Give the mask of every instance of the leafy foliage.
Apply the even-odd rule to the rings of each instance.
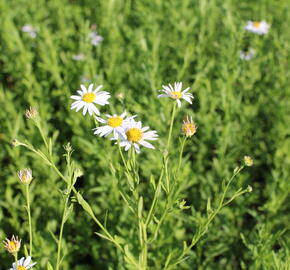
[[[57,244],[67,186],[52,167],[40,157],[20,147],[12,148],[11,141],[15,138],[22,142],[30,141],[37,150],[48,153],[34,122],[25,120],[24,112],[30,105],[38,108],[44,135],[50,138],[52,147],[51,160],[65,176],[74,176],[67,165],[67,152],[61,147],[70,142],[74,149],[72,160],[74,168],[80,168],[83,174],[73,185],[79,193],[70,195],[61,253],[64,257],[60,269],[88,270],[93,269],[135,269],[129,261],[138,258],[140,251],[137,219],[131,212],[122,194],[130,194],[124,167],[120,161],[118,148],[109,141],[93,136],[94,121],[89,117],[70,110],[71,96],[82,83],[103,84],[105,90],[111,93],[110,105],[102,108],[101,113],[119,113],[126,109],[158,132],[160,138],[156,143],[157,151],[145,150],[137,157],[140,181],[137,190],[143,196],[134,207],[148,212],[158,186],[158,181],[164,162],[163,158],[170,121],[172,104],[169,100],[156,98],[163,84],[179,81],[190,87],[195,98],[192,106],[185,105],[177,112],[172,135],[173,140],[169,157],[173,172],[178,165],[182,118],[190,114],[198,126],[197,134],[186,142],[179,178],[179,193],[171,205],[155,240],[149,243],[148,269],[289,269],[290,237],[289,233],[290,149],[290,97],[288,60],[290,56],[289,15],[289,1],[185,0],[118,1],[66,0],[0,0],[0,69],[0,106],[0,154],[2,187],[0,191],[0,238],[15,234],[20,236],[28,249],[28,222],[25,207],[25,191],[17,179],[16,171],[29,166],[33,171],[34,180],[30,186],[31,209],[34,239],[34,258],[38,263],[35,269],[54,269],[57,253]],[[191,242],[207,219],[218,207],[223,190],[222,185],[224,179],[229,179],[234,169],[241,164],[243,156],[248,154],[254,157],[254,166],[245,170],[233,181],[226,198],[232,197],[239,188],[253,187],[253,192],[242,196],[221,209],[200,239],[189,251],[186,258],[177,265],[170,265]],[[248,19],[265,20],[271,24],[270,32],[264,37],[245,32],[243,28]],[[151,238],[167,204],[163,190],[159,194],[153,220],[148,227],[148,234]],[[84,210],[93,212],[113,237],[114,241],[124,247],[125,254],[104,238],[108,237]],[[238,52],[246,46],[254,48],[258,54],[250,61],[240,61]],[[88,37],[94,23],[97,27],[97,32],[105,38],[97,47],[92,46]],[[0,255],[0,269],[10,268],[10,255],[2,251]],[[32,38],[20,29],[28,23],[38,29],[36,38]],[[76,61],[71,58],[81,53],[85,55],[84,61]],[[89,202],[91,209],[83,202],[82,198]]]

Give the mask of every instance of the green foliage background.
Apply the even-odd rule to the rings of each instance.
[[[157,151],[145,150],[137,157],[141,165],[142,189],[146,203],[151,201],[153,192],[149,179],[151,175],[156,178],[161,167],[160,151],[164,148],[169,125],[171,101],[156,98],[161,85],[179,81],[190,87],[195,98],[192,106],[184,104],[178,112],[173,135],[175,151],[172,155],[176,163],[180,123],[186,114],[193,116],[198,125],[198,133],[187,143],[182,171],[183,182],[182,197],[191,208],[180,213],[173,211],[163,228],[159,239],[154,245],[149,260],[152,269],[158,270],[163,268],[168,253],[175,248],[182,248],[182,240],[189,240],[195,231],[197,222],[206,212],[207,198],[214,198],[219,191],[222,179],[228,177],[246,153],[253,156],[255,164],[240,175],[234,185],[253,186],[253,192],[242,197],[224,209],[211,226],[208,233],[191,252],[191,256],[175,269],[289,269],[290,245],[289,225],[290,107],[289,67],[290,47],[290,4],[288,0],[249,1],[225,0],[147,0],[132,1],[110,0],[29,0],[0,0],[0,106],[0,180],[0,238],[17,234],[27,243],[28,238],[24,196],[16,175],[17,170],[27,167],[33,168],[34,180],[32,186],[32,210],[35,238],[35,258],[38,262],[36,269],[45,269],[47,261],[55,262],[56,246],[53,236],[58,234],[62,210],[60,190],[64,190],[63,181],[44,164],[21,148],[12,148],[10,143],[13,138],[26,139],[43,150],[41,139],[34,125],[26,120],[23,113],[30,105],[38,107],[47,134],[53,138],[55,162],[64,167],[63,145],[70,141],[75,150],[73,158],[84,173],[76,186],[94,207],[94,211],[102,221],[107,214],[107,226],[110,231],[123,237],[138,254],[138,243],[135,236],[137,228],[117,189],[116,181],[110,170],[110,163],[117,163],[117,149],[112,143],[91,134],[94,123],[91,118],[70,110],[71,96],[85,79],[97,84],[103,84],[105,90],[111,93],[110,106],[100,108],[103,113],[127,111],[138,116],[145,124],[158,131],[161,139],[155,143]],[[65,228],[63,269],[85,270],[98,269],[127,269],[122,257],[110,243],[94,234],[99,229],[77,204]],[[266,37],[247,33],[243,29],[247,20],[265,20],[272,25]],[[105,38],[99,47],[93,47],[88,40],[91,24],[96,24],[98,33]],[[238,52],[246,46],[252,46],[258,54],[250,61],[240,61]],[[40,30],[34,40],[20,30],[24,24],[31,24]],[[3,249],[0,253],[0,269],[8,269],[12,259]],[[71,56],[83,52],[87,58],[83,61],[74,61]]]

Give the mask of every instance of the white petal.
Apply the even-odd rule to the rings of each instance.
[[[93,84],[90,84],[88,88],[88,92],[92,92],[93,86]]]
[[[94,91],[94,92],[98,92],[103,86],[104,85],[99,85]]]
[[[150,128],[147,126],[145,127],[144,127],[141,129],[143,132],[148,130]]]
[[[129,143],[127,143],[125,147],[125,151],[127,151],[131,148],[131,144]]]
[[[82,84],[80,86],[83,92],[83,93],[87,93],[87,91],[86,87]]]
[[[76,113],[77,112],[83,107],[86,106],[86,103],[81,101],[80,103],[79,101],[79,104],[76,109]]]
[[[93,104],[92,109],[96,115],[100,115],[100,112]]]
[[[192,104],[191,98],[187,96],[185,96],[182,98],[188,102],[188,103]]]
[[[155,149],[155,147],[150,143],[143,140],[139,142],[142,146],[147,147],[145,148]]]
[[[95,105],[92,104],[88,104],[87,108],[88,107],[89,116],[90,114],[91,116],[93,112],[92,107],[93,106]]]
[[[121,141],[120,144],[120,146],[124,147],[125,146],[130,143],[126,142],[128,141]]]
[[[29,264],[31,260],[31,256],[28,256],[24,262],[23,266],[27,267]]]
[[[168,97],[170,95],[165,94],[161,94],[157,96],[159,98],[164,97]]]
[[[96,117],[96,120],[101,123],[107,123],[107,121],[99,117]]]
[[[134,143],[134,147],[137,153],[139,154],[140,152],[140,148],[138,144]]]
[[[101,138],[102,136],[106,136],[110,134],[113,130],[113,128],[109,126],[104,126],[103,130],[102,128],[102,133],[100,134]]]
[[[84,106],[83,113],[84,117],[85,116],[88,108],[88,106]]]
[[[80,101],[77,101],[71,104],[71,109],[73,109],[77,108],[80,103]]]
[[[34,264],[29,265],[29,268],[27,269],[31,269],[35,264],[36,266],[37,262],[32,263]]]
[[[80,96],[72,95],[74,96],[69,97],[75,100],[81,100],[83,98]]]
[[[179,108],[180,106],[181,108],[181,102],[178,98],[176,101]]]
[[[25,257],[22,257],[19,261],[19,265],[21,265],[22,266],[25,259]]]

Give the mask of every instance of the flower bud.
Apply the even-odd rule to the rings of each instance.
[[[36,108],[30,107],[29,109],[25,111],[25,115],[27,119],[35,119],[37,117],[38,113],[38,112]]]
[[[245,165],[249,167],[253,165],[253,160],[250,156],[246,156],[245,155],[244,160]]]
[[[13,147],[16,147],[20,145],[20,143],[17,139],[13,139],[11,143]]]
[[[187,119],[183,121],[182,130],[183,134],[188,137],[190,137],[194,135],[196,133],[197,127],[193,120],[192,121],[192,117],[187,116],[186,118]]]
[[[253,190],[252,186],[248,185],[247,190],[247,192],[252,192]]]
[[[81,177],[83,175],[83,171],[82,173],[81,169],[77,168],[78,169],[75,169],[74,173],[76,178]]]
[[[21,183],[28,185],[29,185],[32,180],[32,170],[29,168],[25,168],[27,169],[20,170],[18,173],[18,177]]]
[[[20,248],[21,244],[21,239],[19,240],[17,235],[16,237],[13,235],[10,241],[7,237],[5,241],[3,241],[4,243],[4,247],[9,253],[14,254],[18,252]]]

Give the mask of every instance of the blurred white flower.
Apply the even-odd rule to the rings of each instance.
[[[96,117],[97,121],[101,123],[106,124],[104,125],[93,129],[95,135],[99,135],[100,137],[105,136],[105,137],[112,133],[113,133],[113,135],[114,139],[125,138],[126,138],[125,130],[130,121],[137,116],[133,116],[126,118],[125,118],[127,113],[125,112],[120,115],[108,115],[107,113],[107,119],[99,118],[101,117]]]
[[[19,260],[18,261],[18,266],[16,269],[16,263],[14,262],[12,266],[14,268],[10,268],[10,270],[25,270],[32,269],[32,268],[36,263],[37,262],[33,263],[31,262],[31,258],[29,255],[27,258],[23,257]]]
[[[83,53],[79,53],[81,54],[73,55],[72,58],[73,60],[78,61],[83,61],[86,57]]]
[[[142,129],[142,125],[141,121],[136,122],[133,120],[128,123],[128,124],[125,129],[126,139],[124,138],[119,138],[121,139],[120,144],[121,147],[125,147],[125,151],[128,151],[132,146],[134,147],[136,152],[140,154],[140,148],[139,144],[147,148],[154,149],[155,149],[153,145],[145,140],[149,140],[150,141],[157,140],[158,135],[156,131],[146,131],[150,128],[148,127],[143,127]]]
[[[103,87],[102,85],[98,86],[94,91],[93,88],[93,84],[90,84],[87,90],[84,85],[80,85],[81,89],[82,90],[77,90],[78,95],[74,95],[70,97],[75,100],[77,100],[76,101],[72,103],[71,108],[72,110],[76,109],[76,111],[78,111],[83,108],[83,115],[85,115],[87,111],[91,116],[94,112],[96,115],[100,115],[100,111],[96,108],[95,104],[97,104],[103,106],[107,104],[109,104],[108,100],[110,97],[110,93],[109,93],[105,91],[98,91]]]
[[[103,37],[97,34],[98,33],[94,31],[90,33],[89,36],[91,43],[93,46],[97,46],[103,41]]]
[[[168,97],[177,101],[178,107],[182,106],[181,105],[181,103],[180,99],[184,99],[185,100],[189,103],[192,104],[192,101],[190,101],[194,98],[192,94],[188,93],[187,93],[190,88],[189,87],[182,91],[182,82],[175,82],[174,85],[174,87],[170,84],[167,86],[162,85],[163,89],[159,91],[161,91],[165,93],[165,94],[158,95],[158,98],[163,97]]]
[[[264,21],[248,21],[247,25],[245,26],[245,30],[261,35],[268,33],[270,26],[269,24]]]
[[[22,32],[28,33],[29,34],[31,38],[36,38],[38,30],[36,28],[29,24],[27,24],[22,27]]]
[[[250,49],[246,51],[240,51],[240,59],[242,60],[246,60],[246,61],[250,60],[255,56],[256,52],[254,49]]]
[[[88,77],[82,76],[80,78],[81,83],[91,83],[92,82]]]

